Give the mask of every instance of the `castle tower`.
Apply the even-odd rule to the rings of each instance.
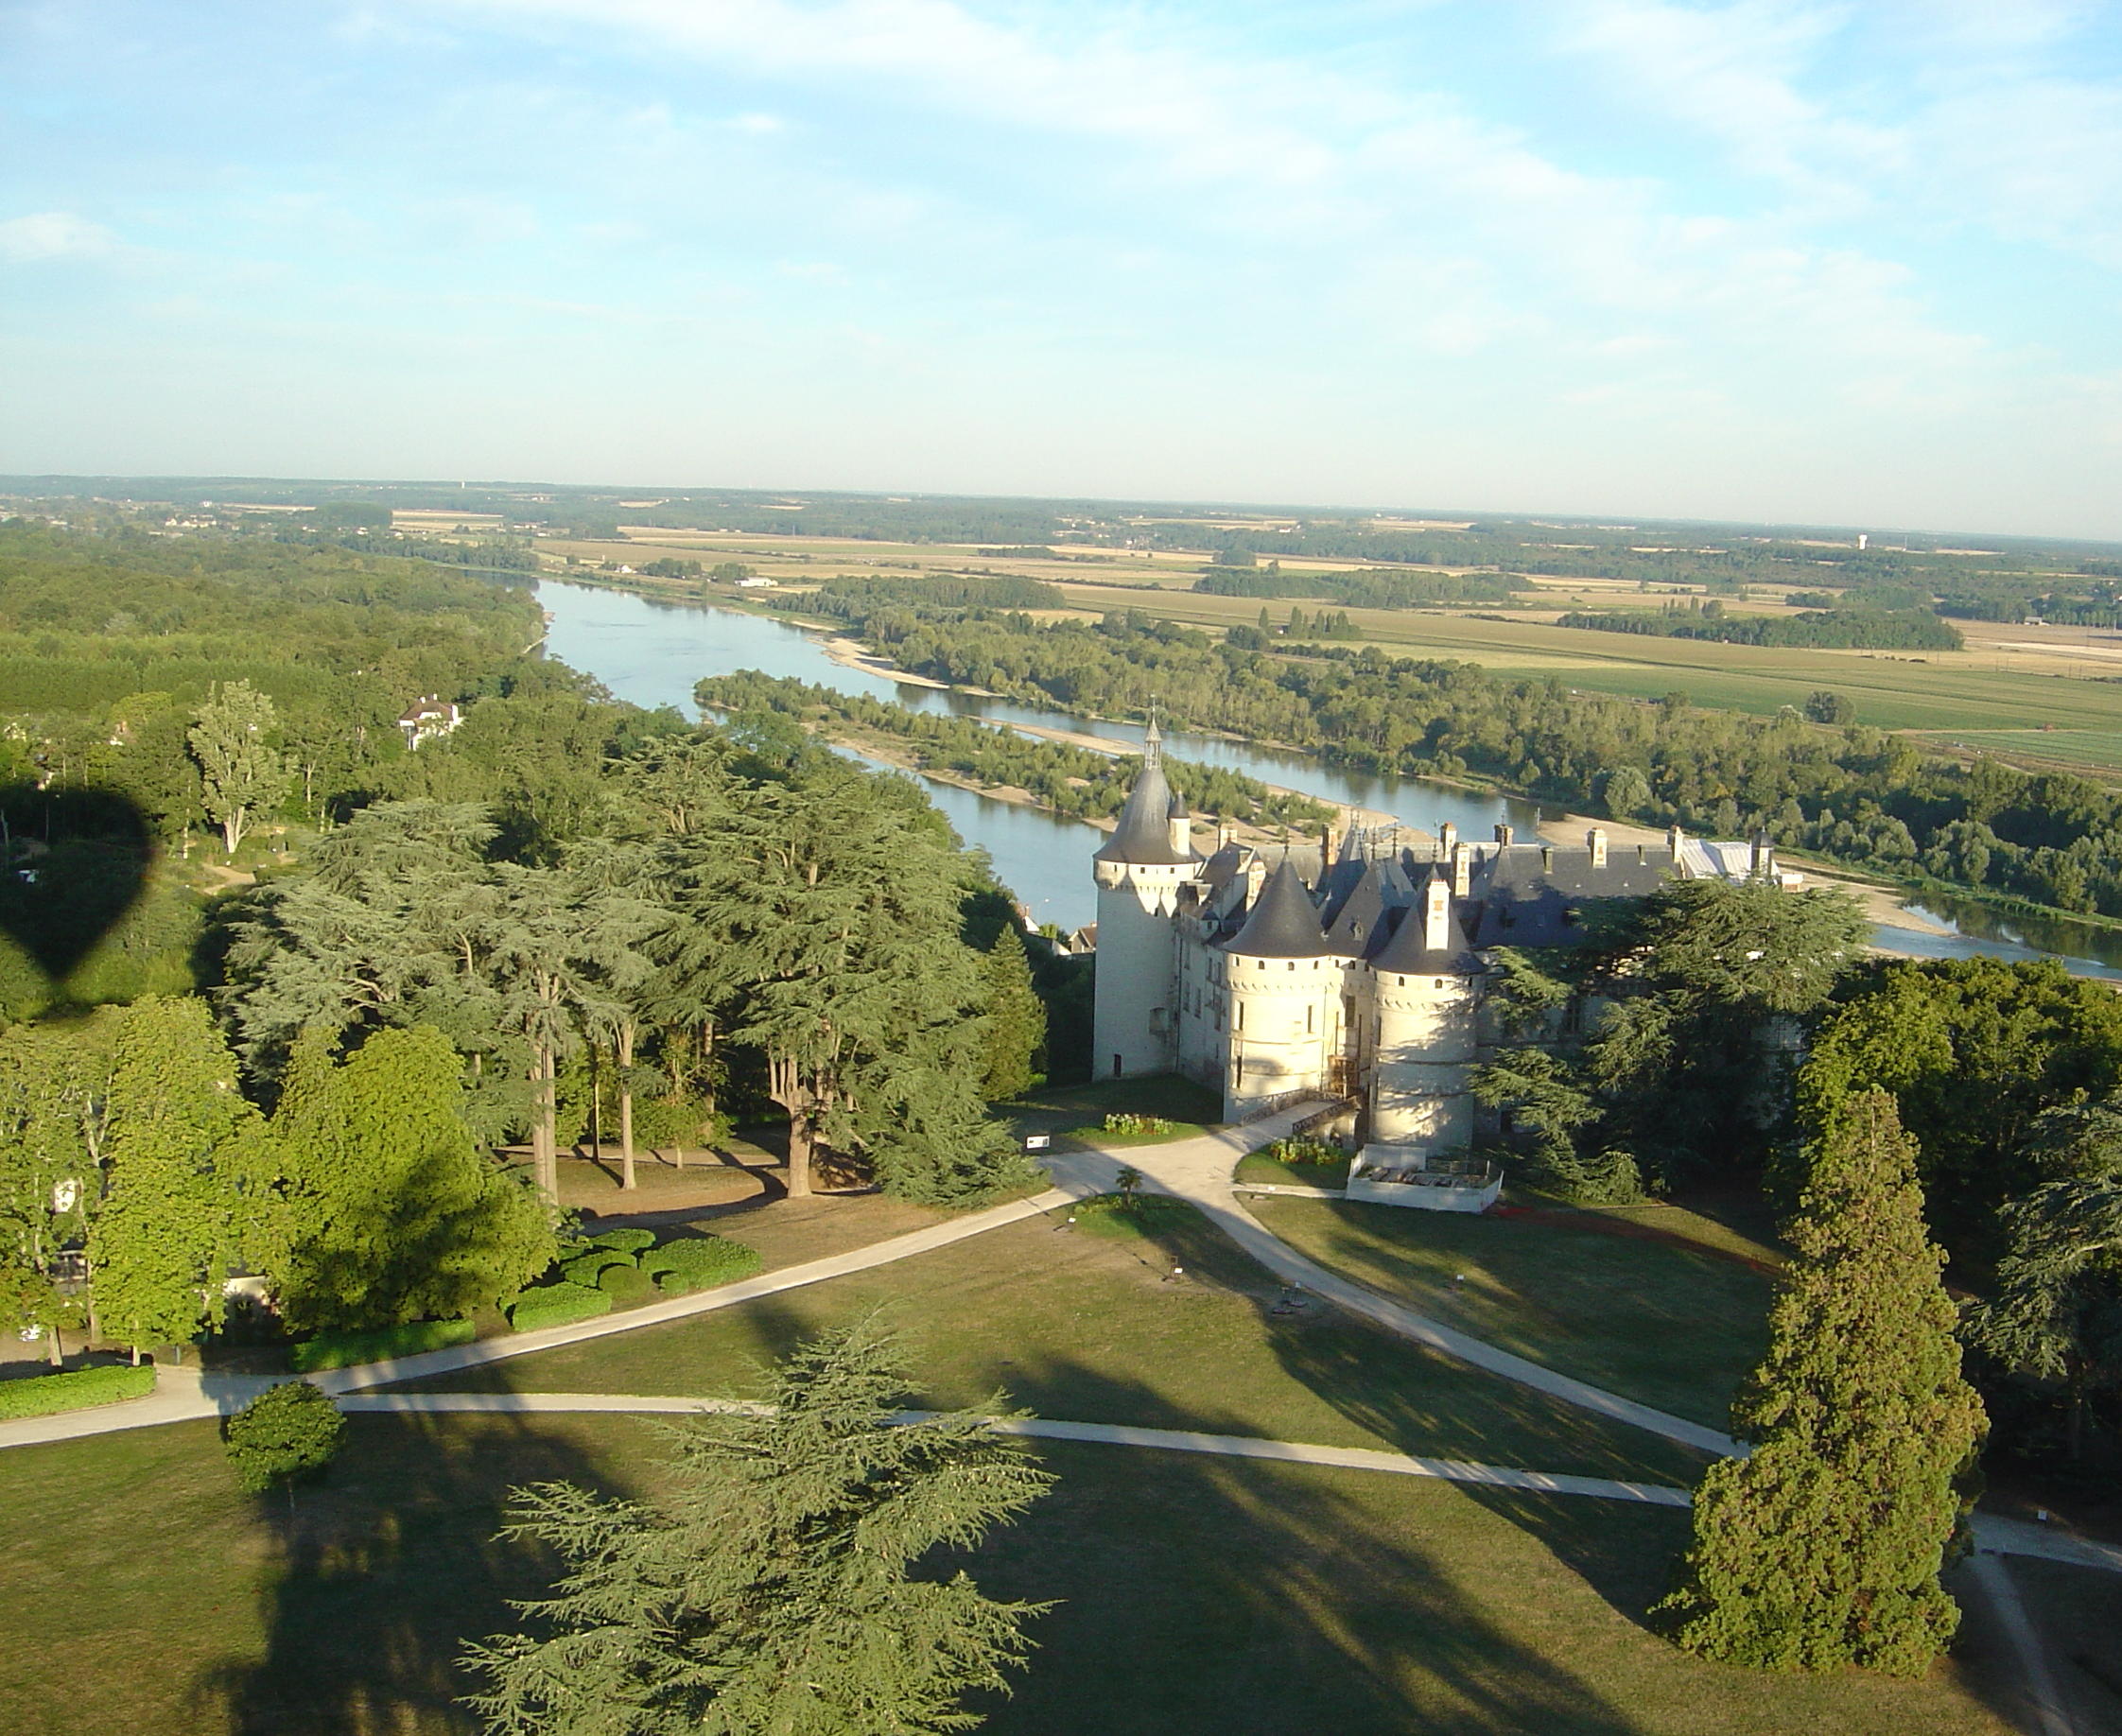
[[[1239,932],[1222,946],[1229,993],[1231,1020],[1225,1086],[1224,1119],[1234,1121],[1265,1099],[1298,1089],[1325,1089],[1343,1044],[1340,1021],[1345,968],[1334,943],[1323,931],[1318,911],[1296,869],[1286,859],[1265,883]]]
[[[1463,1148],[1470,1141],[1474,1118],[1470,1078],[1477,1057],[1476,1001],[1482,966],[1469,949],[1458,921],[1450,872],[1439,865],[1422,887],[1418,902],[1407,911],[1392,938],[1371,962],[1375,1044],[1370,1139],[1436,1149]]]
[[[1173,1071],[1177,1062],[1176,910],[1180,887],[1198,882],[1203,862],[1191,846],[1188,810],[1170,786],[1161,765],[1161,735],[1153,718],[1144,744],[1143,768],[1120,815],[1116,831],[1093,856],[1093,874],[1098,892],[1098,933],[1094,975],[1093,1076],[1101,1079]]]

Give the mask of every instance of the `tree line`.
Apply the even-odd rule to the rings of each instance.
[[[1930,610],[1838,609],[1806,610],[1788,616],[1731,616],[1714,599],[1691,610],[1573,612],[1558,616],[1557,626],[1607,632],[1760,646],[1821,649],[1957,650],[1964,648],[1964,635]]]
[[[1119,813],[1141,768],[1139,755],[1115,755],[1023,735],[1013,729],[950,715],[916,712],[866,696],[847,696],[824,686],[748,670],[702,680],[694,688],[697,703],[722,713],[780,713],[829,737],[837,723],[883,734],[909,745],[916,768],[956,773],[985,787],[1021,788],[1043,807],[1081,820],[1111,819]],[[1314,825],[1332,817],[1333,810],[1309,798],[1275,790],[1241,772],[1166,756],[1175,783],[1196,815],[1266,825]]]

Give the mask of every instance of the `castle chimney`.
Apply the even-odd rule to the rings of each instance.
[[[1450,950],[1450,897],[1449,889],[1443,879],[1433,876],[1425,890],[1423,913],[1425,949],[1435,952]]]
[[[1647,861],[1647,846],[1639,842],[1636,846],[1636,859],[1639,866],[1645,865]]]
[[[1470,871],[1473,853],[1471,845],[1464,842],[1457,842],[1452,844],[1451,852],[1451,863],[1453,895],[1463,898],[1470,896]]]
[[[1456,848],[1458,829],[1454,822],[1446,821],[1442,825],[1438,835],[1441,852],[1448,857]]]
[[[1322,881],[1335,860],[1334,850],[1334,831],[1331,820],[1321,824],[1321,874]]]
[[[1667,841],[1668,848],[1677,861],[1685,836],[1682,829],[1677,822],[1668,827]]]
[[[1608,864],[1608,837],[1604,828],[1592,827],[1587,832],[1587,842],[1591,859],[1591,867],[1595,870],[1604,870]]]
[[[1541,867],[1543,873],[1552,872],[1554,865],[1555,851],[1552,845],[1544,843],[1540,847]]]
[[[1757,830],[1752,840],[1751,859],[1751,874],[1756,878],[1771,877],[1775,872],[1774,850],[1769,837],[1765,827]]]
[[[1509,824],[1500,823],[1495,825],[1495,841],[1499,845],[1508,847],[1513,842],[1513,828]]]

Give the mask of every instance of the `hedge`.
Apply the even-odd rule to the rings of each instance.
[[[0,1381],[0,1420],[38,1416],[144,1397],[155,1390],[156,1373],[154,1366],[104,1365],[68,1372]]]
[[[624,1254],[636,1255],[654,1245],[656,1238],[652,1230],[637,1227],[621,1227],[601,1233],[589,1239],[588,1246],[606,1248]]]
[[[602,1290],[565,1283],[531,1288],[519,1293],[508,1309],[512,1324],[519,1333],[574,1323],[610,1311],[613,1302],[611,1295]]]
[[[634,1262],[630,1257],[602,1249],[598,1249],[563,1261],[559,1266],[560,1281],[589,1287],[596,1286],[600,1272],[612,1266],[631,1266]]]
[[[476,1328],[469,1319],[419,1322],[364,1331],[323,1332],[289,1349],[288,1365],[297,1373],[307,1373],[389,1360],[471,1342],[476,1336]]]
[[[658,1287],[670,1294],[735,1281],[757,1272],[762,1260],[757,1251],[747,1244],[727,1238],[708,1237],[666,1243],[642,1259],[642,1270],[657,1277]]]
[[[598,1288],[610,1296],[614,1307],[624,1308],[635,1305],[648,1299],[654,1293],[654,1284],[650,1276],[633,1265],[613,1265],[599,1275]]]

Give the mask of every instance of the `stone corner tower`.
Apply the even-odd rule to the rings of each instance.
[[[1198,881],[1203,863],[1191,847],[1187,809],[1170,786],[1161,763],[1161,735],[1153,718],[1144,744],[1143,766],[1111,836],[1093,857],[1093,875],[1098,893],[1098,929],[1094,973],[1093,1079],[1171,1072],[1177,1061],[1177,906],[1180,887]]]

